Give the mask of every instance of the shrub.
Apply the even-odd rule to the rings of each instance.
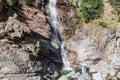
[[[82,18],[85,22],[89,22],[89,21],[94,19],[100,17],[100,16],[103,11],[103,0],[82,0],[81,6],[79,7],[81,12],[81,16]]]
[[[35,1],[33,0],[25,0],[25,2],[29,5],[30,5]]]
[[[76,7],[77,5],[77,0],[71,0],[69,1],[73,4],[72,5]]]
[[[11,6],[16,5],[14,4],[18,1],[16,0],[6,0],[7,4]]]
[[[107,28],[108,27],[108,23],[106,22],[101,21],[100,20],[99,25],[103,27],[101,28]]]
[[[120,14],[119,16],[120,12],[120,0],[110,0],[111,5],[114,7],[117,12],[118,16],[118,20],[120,23]]]

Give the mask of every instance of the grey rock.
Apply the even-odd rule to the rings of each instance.
[[[111,65],[113,68],[120,69],[120,37],[119,39],[120,35],[119,36],[120,32],[120,27],[119,25],[116,29],[116,39],[117,37],[116,44],[115,53],[111,63]]]
[[[107,74],[109,74],[111,70],[111,66],[110,68],[111,64],[111,63],[112,62],[108,61],[101,60],[98,64],[97,63],[95,67],[96,71],[96,72],[100,72],[101,73],[103,77],[107,76]]]
[[[82,42],[81,40],[79,44],[78,42],[79,46],[77,47],[78,61],[82,62],[81,63],[81,64],[86,66],[95,62],[97,60],[95,59],[100,59],[101,56],[100,53],[97,48],[98,48],[91,40],[88,36],[87,38],[82,40]]]
[[[85,78],[82,80],[91,80],[91,78],[89,74],[88,73],[85,73],[81,74],[81,77]]]
[[[86,66],[82,67],[82,73],[86,73],[87,72],[87,68],[85,67]]]
[[[66,75],[63,76],[66,77],[67,80],[73,79],[74,80],[91,80],[91,79],[90,75],[86,72],[85,67],[83,67],[84,69],[82,74],[79,72],[72,71]]]
[[[96,73],[95,73],[92,75],[93,79],[94,80],[104,80],[100,72]]]
[[[76,76],[73,76],[77,73],[74,71],[71,72],[66,75],[67,78],[72,77],[74,78]]]
[[[120,72],[117,73],[117,78],[119,78],[120,80]]]
[[[64,75],[62,76],[57,80],[68,80],[66,76]]]
[[[89,65],[88,67],[90,72],[92,73],[96,72],[95,65]]]
[[[0,79],[1,80],[41,80],[42,79],[41,76],[37,76],[34,74],[29,75],[31,74],[21,74],[23,75],[17,74],[19,75],[15,74],[17,75],[6,76],[6,78],[4,78]]]

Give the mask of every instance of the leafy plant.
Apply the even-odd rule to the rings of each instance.
[[[66,75],[71,71],[65,71],[63,69],[60,73],[62,74],[60,75]]]
[[[18,1],[16,0],[6,0],[7,4],[11,6],[16,5],[14,4]]]
[[[100,21],[99,24],[101,26],[104,28],[107,28],[108,27],[108,23],[106,22]]]
[[[77,2],[79,1],[75,0],[70,0],[70,2],[71,2],[73,6],[77,6]]]
[[[29,5],[30,5],[35,1],[33,0],[25,0],[25,2]]]
[[[120,22],[120,14],[119,16],[120,12],[120,0],[110,0],[111,5],[114,7],[117,12],[118,18],[118,22]]]
[[[76,68],[75,71],[76,72],[82,73],[82,69],[78,68]]]
[[[82,0],[81,6],[79,7],[81,12],[81,16],[82,18],[85,22],[89,22],[89,21],[94,19],[100,17],[100,16],[103,11],[103,0]]]

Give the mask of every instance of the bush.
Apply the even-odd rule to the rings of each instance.
[[[18,1],[16,0],[6,0],[7,4],[11,6],[16,5],[14,4]]]
[[[75,5],[76,7],[77,0],[70,0],[70,1],[74,7]]]
[[[117,12],[118,16],[118,20],[120,23],[120,14],[119,16],[120,12],[120,0],[110,0],[111,5],[114,7]]]
[[[90,22],[89,21],[94,19],[100,17],[100,16],[103,11],[103,0],[82,0],[81,6],[80,7],[81,15],[82,19],[86,22]]]
[[[33,0],[25,0],[25,2],[29,5],[30,5],[35,1]]]
[[[108,27],[108,23],[106,22],[101,21],[100,20],[99,25],[103,27],[101,28],[107,28]]]

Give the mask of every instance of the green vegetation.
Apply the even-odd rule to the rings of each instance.
[[[60,75],[66,75],[71,71],[65,71],[63,69],[60,73],[62,74]]]
[[[11,6],[12,6],[18,1],[16,0],[6,0],[7,4]]]
[[[71,2],[73,6],[77,6],[78,1],[76,0],[70,0],[70,2]]]
[[[82,69],[76,68],[75,71],[76,72],[82,73]]]
[[[18,2],[20,0],[6,0],[7,4],[11,6],[15,5],[17,1]],[[26,2],[26,4],[30,5],[34,2],[36,1],[34,0],[22,0]]]
[[[120,0],[110,0],[111,5],[114,7],[117,12],[118,18],[119,23],[120,21]]]
[[[101,16],[101,13],[103,13],[103,0],[70,0],[70,1],[74,7],[75,7],[77,11],[79,16],[83,19],[84,22],[88,22]]]
[[[80,8],[81,12],[81,16],[82,18],[85,22],[89,22],[89,21],[97,18],[100,17],[100,16],[103,11],[103,0],[82,0],[81,7],[80,5],[81,10]]]
[[[103,27],[101,28],[107,28],[108,27],[108,23],[104,21],[100,21],[99,24],[101,26]]]
[[[25,2],[29,5],[30,5],[35,1],[33,0],[25,0]]]

